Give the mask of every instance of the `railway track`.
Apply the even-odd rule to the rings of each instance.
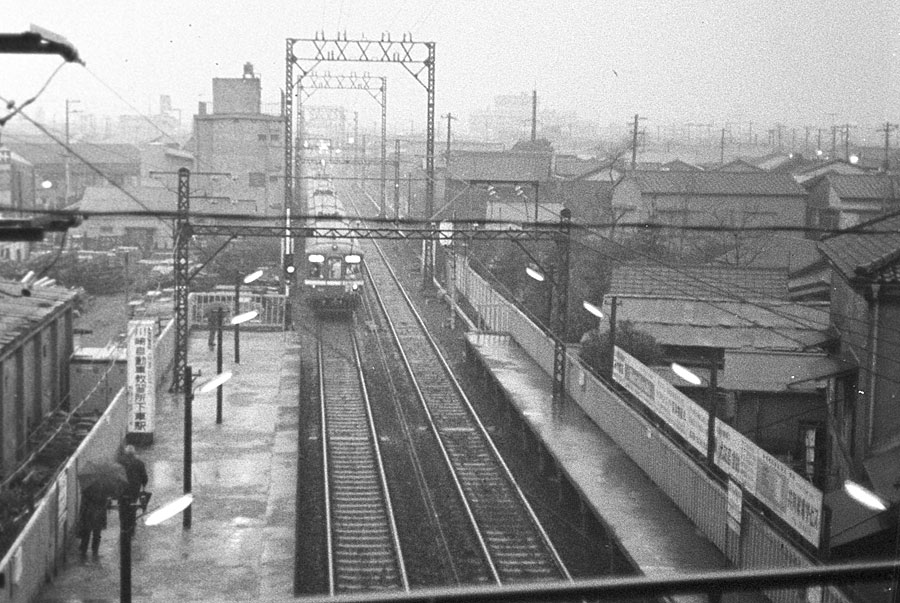
[[[423,322],[376,244],[370,240],[364,242],[369,286],[375,292],[427,417],[468,519],[488,580],[498,584],[566,579],[571,577],[524,496],[432,339],[428,335]]]
[[[367,394],[356,341],[352,329],[352,321],[322,320],[319,325],[318,343],[319,383],[324,471],[328,565],[328,581],[330,594],[369,590],[409,589],[408,583],[370,405]]]

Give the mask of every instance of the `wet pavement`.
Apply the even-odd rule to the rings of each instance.
[[[623,551],[641,573],[651,577],[732,569],[723,553],[695,527],[690,520],[613,440],[579,407],[570,401],[561,409],[554,408],[552,400],[552,378],[507,334],[469,332],[466,336],[468,344],[481,363],[488,369],[507,399],[543,443],[569,481],[582,495],[586,503],[611,531]],[[725,600],[746,602],[767,601],[763,596],[752,593],[732,593],[725,596]],[[676,601],[707,601],[706,596],[673,596]]]
[[[299,382],[299,336],[295,333],[265,333],[247,331],[241,332],[241,365],[233,365],[233,341],[224,342],[224,370],[232,370],[235,376],[223,386],[223,423],[216,425],[216,392],[195,394],[193,405],[192,482],[194,497],[192,528],[184,531],[180,515],[152,528],[139,521],[132,548],[132,597],[135,602],[203,601],[293,601],[294,527],[297,455]],[[75,538],[70,546],[65,566],[37,597],[36,603],[61,603],[118,601],[120,596],[119,527],[117,511],[109,512],[109,526],[103,533],[99,560],[80,561]],[[148,468],[151,508],[183,495],[183,395],[161,392],[157,405],[157,420],[153,444],[137,452]],[[194,372],[202,371],[195,384],[215,375],[216,353],[208,349],[205,332],[194,333],[190,339],[189,362]]]

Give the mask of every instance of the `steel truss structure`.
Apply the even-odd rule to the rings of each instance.
[[[565,352],[564,333],[567,312],[570,234],[571,228],[570,212],[563,208],[559,225],[548,226],[516,227],[470,224],[456,225],[451,229],[442,229],[432,224],[426,227],[409,226],[399,223],[381,226],[360,226],[333,228],[316,228],[305,225],[294,225],[288,220],[282,225],[190,224],[190,171],[182,167],[178,172],[178,197],[173,259],[174,265],[175,345],[172,392],[183,392],[188,346],[188,300],[191,275],[189,271],[189,242],[193,236],[228,236],[227,242],[216,253],[236,237],[280,237],[292,240],[296,237],[375,238],[394,240],[420,240],[433,242],[438,239],[454,242],[466,242],[475,240],[556,241],[559,258],[557,276],[552,282],[557,301],[555,315],[554,400],[560,399],[564,390],[565,366]]]
[[[328,39],[321,33],[314,38],[286,38],[285,107],[285,225],[287,231],[291,229],[288,208],[294,207],[294,184],[295,171],[293,147],[294,135],[292,124],[294,116],[293,102],[295,82],[294,66],[299,70],[299,81],[308,76],[317,65],[324,62],[354,62],[392,64],[399,64],[425,88],[427,96],[426,139],[425,169],[426,173],[425,216],[430,220],[433,213],[434,193],[435,43],[414,41],[411,36],[404,35],[400,41],[392,41],[389,35],[383,35],[380,40],[348,39],[345,35],[336,39]],[[433,280],[434,239],[427,239],[424,246],[423,286],[431,287]]]
[[[386,108],[387,81],[385,77],[375,77],[368,74],[358,75],[333,75],[329,73],[313,74],[298,78],[297,83],[300,99],[297,110],[298,115],[302,115],[302,104],[304,100],[308,100],[316,89],[346,89],[365,90],[381,107],[381,144],[380,215],[382,219],[386,214]],[[302,140],[298,135],[298,149]],[[358,145],[358,141],[354,139],[354,145]]]

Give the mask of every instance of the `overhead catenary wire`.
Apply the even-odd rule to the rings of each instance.
[[[626,229],[737,233],[766,232],[790,232],[823,235],[835,235],[852,233],[847,229],[835,229],[800,226],[736,226],[666,225],[642,222],[627,223],[613,222],[572,223],[572,231],[602,229],[607,228]],[[51,215],[70,215],[74,213],[86,217],[139,217],[172,218],[178,215],[177,211],[153,210],[89,211],[58,210],[46,208],[21,208],[21,212],[25,213]],[[508,219],[474,218],[458,218],[449,221],[455,224],[474,226],[489,225],[514,225],[522,230],[531,229],[558,229],[559,221],[512,221]],[[189,212],[191,217],[259,221],[283,219],[283,215],[267,215],[224,212],[206,213]],[[359,222],[368,223],[401,224],[409,226],[431,226],[435,221],[407,216],[399,219],[388,217],[370,217],[360,218]],[[860,228],[851,232],[857,235],[883,236],[900,234],[900,229],[881,230],[865,228]],[[303,214],[294,214],[291,219],[310,219],[315,217]],[[141,201],[129,194],[141,207],[147,207]],[[890,215],[900,215],[899,211]]]

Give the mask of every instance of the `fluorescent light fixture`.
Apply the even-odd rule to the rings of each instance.
[[[229,380],[233,375],[232,371],[227,371],[215,376],[199,388],[199,393],[206,393],[220,386]]]
[[[311,263],[323,263],[325,259],[323,255],[319,254],[312,254],[308,256],[308,261]]]
[[[236,325],[244,323],[252,320],[256,318],[259,314],[257,310],[252,310],[234,316],[230,321],[230,325]]]
[[[259,279],[263,274],[264,272],[261,268],[247,275],[243,279],[243,284],[249,284]]]
[[[31,284],[35,277],[35,273],[33,270],[29,270],[20,280],[20,283],[27,286]]]
[[[881,497],[861,485],[850,480],[845,480],[843,487],[846,493],[857,502],[869,509],[877,511],[884,511],[888,509],[888,503]]]
[[[598,307],[591,303],[587,301],[583,301],[583,308],[591,314],[596,317],[602,319],[603,315],[602,311]]]
[[[358,255],[357,254],[353,254],[345,256],[344,261],[349,264],[356,264],[360,263],[361,259],[362,258]]]
[[[525,270],[529,277],[539,282],[543,282],[545,280],[545,276],[540,272],[529,266]]]
[[[189,493],[182,496],[164,505],[158,509],[148,514],[144,520],[145,525],[152,526],[159,524],[180,513],[193,503],[193,494]]]
[[[694,385],[701,385],[702,381],[701,378],[688,369],[676,363],[672,363],[671,368],[676,375],[688,382]]]

